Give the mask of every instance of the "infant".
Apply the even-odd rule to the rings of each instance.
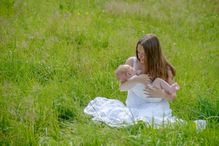
[[[136,77],[138,75],[138,71],[137,71],[132,67],[130,65],[124,64],[125,65],[121,65],[116,69],[115,73],[117,78],[120,82],[120,84],[121,84],[125,83],[128,79]],[[163,89],[167,92],[170,93],[176,93],[177,89],[178,91],[180,87],[179,86],[177,83],[175,83],[171,85],[170,85],[164,80],[160,78],[156,78],[151,84],[152,86],[156,88]],[[146,84],[145,82],[144,86]]]

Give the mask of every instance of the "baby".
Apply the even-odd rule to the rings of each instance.
[[[130,65],[124,64],[125,65],[121,65],[116,69],[115,73],[117,78],[120,82],[120,84],[121,84],[125,83],[128,79],[136,77],[139,73],[132,67]],[[156,78],[151,84],[152,86],[160,89],[164,89],[166,92],[171,93],[176,93],[177,89],[178,91],[180,87],[179,86],[177,83],[175,83],[171,85],[170,85],[164,80],[160,78]]]

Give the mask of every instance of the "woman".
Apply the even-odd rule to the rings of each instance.
[[[134,124],[138,121],[141,120],[150,125],[159,126],[163,125],[168,125],[168,123],[175,123],[176,121],[185,122],[172,116],[172,112],[167,101],[168,100],[174,100],[177,96],[174,94],[170,94],[160,89],[156,89],[149,86],[145,88],[145,91],[142,90],[143,94],[145,92],[149,98],[157,98],[155,97],[164,98],[159,102],[149,102],[134,92],[136,91],[133,90],[138,83],[139,79],[143,79],[141,75],[139,78],[135,78],[135,80],[130,80],[120,86],[120,90],[128,91],[126,106],[118,100],[113,99],[109,99],[102,97],[97,97],[88,104],[84,111],[87,114],[92,116],[94,121],[100,121],[105,123],[110,126],[115,127],[119,127]],[[175,70],[171,64],[167,60],[162,52],[158,38],[154,35],[148,34],[138,41],[136,47],[136,57],[131,57],[127,59],[126,63],[138,70],[143,74],[148,74],[144,76],[144,80],[149,82],[149,77],[152,81],[158,77],[163,79],[170,84],[174,83],[173,78],[175,75]]]

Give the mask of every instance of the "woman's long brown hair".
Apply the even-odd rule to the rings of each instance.
[[[138,53],[137,49],[140,44],[144,49],[144,55],[145,53],[144,61],[145,65],[146,73],[147,74],[151,77],[152,81],[156,78],[158,77],[163,79],[166,80],[167,80],[168,76],[168,70],[170,69],[174,77],[176,73],[176,72],[174,68],[168,61],[162,51],[160,45],[159,39],[155,35],[151,34],[147,34],[141,39],[137,42],[136,49],[136,56],[139,61]]]

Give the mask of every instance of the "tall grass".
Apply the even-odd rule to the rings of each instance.
[[[0,7],[0,124],[0,145],[217,145],[219,141],[219,82],[218,78],[219,70],[219,40],[219,20],[218,15],[219,3],[215,0],[209,0],[155,1],[151,0],[143,1],[128,0],[124,1],[90,0],[58,0],[36,1],[30,0],[26,1],[20,0],[0,0]],[[174,65],[177,71],[176,81],[181,85],[176,101],[170,103],[174,116],[187,120],[189,124],[172,128],[153,129],[140,122],[136,125],[125,128],[112,128],[100,123],[95,123],[82,112],[90,100],[98,96],[117,99],[124,102],[127,94],[119,91],[117,82],[114,76],[114,71],[117,66],[122,63],[130,56],[134,56],[136,43],[145,33],[155,33],[160,39],[162,48],[170,62]],[[207,128],[202,132],[196,134],[195,125],[190,121],[204,118],[208,123]]]

